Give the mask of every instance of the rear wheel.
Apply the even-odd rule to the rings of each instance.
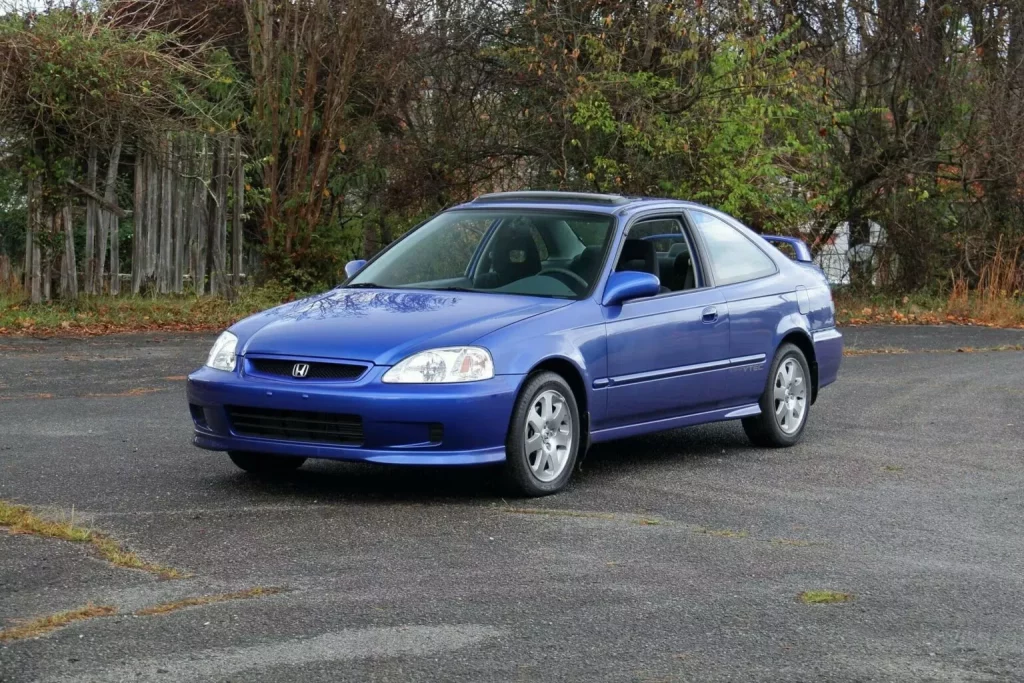
[[[302,457],[280,456],[269,454],[233,451],[227,454],[235,465],[249,473],[264,475],[271,474],[281,474],[296,470],[304,464],[306,458]]]
[[[541,372],[529,378],[521,391],[513,412],[506,443],[505,481],[511,490],[518,494],[535,497],[553,494],[563,489],[571,478],[580,445],[580,421],[577,404],[571,389],[561,376],[550,372]]]
[[[769,374],[767,384],[759,402],[761,410],[760,415],[743,419],[744,431],[755,445],[765,447],[788,447],[798,443],[809,418],[811,403],[810,370],[803,352],[793,344],[783,344],[777,352]]]

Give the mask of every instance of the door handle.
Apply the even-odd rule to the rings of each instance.
[[[712,306],[704,309],[702,313],[702,322],[707,323],[715,323],[718,319],[718,311],[716,307]]]

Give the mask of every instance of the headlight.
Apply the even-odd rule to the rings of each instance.
[[[454,347],[428,350],[406,358],[386,372],[381,381],[387,383],[448,383],[469,382],[490,379],[495,375],[492,358],[487,350],[479,347]]]
[[[206,365],[215,369],[232,372],[236,367],[236,350],[238,340],[236,336],[229,332],[222,333],[213,346],[207,360]]]

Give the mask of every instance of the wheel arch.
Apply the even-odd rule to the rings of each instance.
[[[808,363],[810,369],[812,386],[811,403],[813,404],[817,398],[819,386],[819,375],[817,359],[814,345],[812,339],[804,329],[792,329],[783,335],[776,350],[783,345],[788,343],[798,347],[803,353]]]
[[[531,376],[539,372],[549,371],[561,376],[569,386],[573,393],[582,422],[580,432],[581,439],[580,458],[585,455],[590,443],[590,422],[589,397],[583,373],[575,363],[567,358],[559,356],[553,356],[541,360],[531,368],[527,376]]]

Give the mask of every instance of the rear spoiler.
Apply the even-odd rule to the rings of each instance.
[[[762,238],[770,243],[781,243],[790,245],[793,249],[795,253],[795,260],[799,262],[812,262],[812,257],[809,248],[805,242],[799,238],[770,235],[761,235]]]

